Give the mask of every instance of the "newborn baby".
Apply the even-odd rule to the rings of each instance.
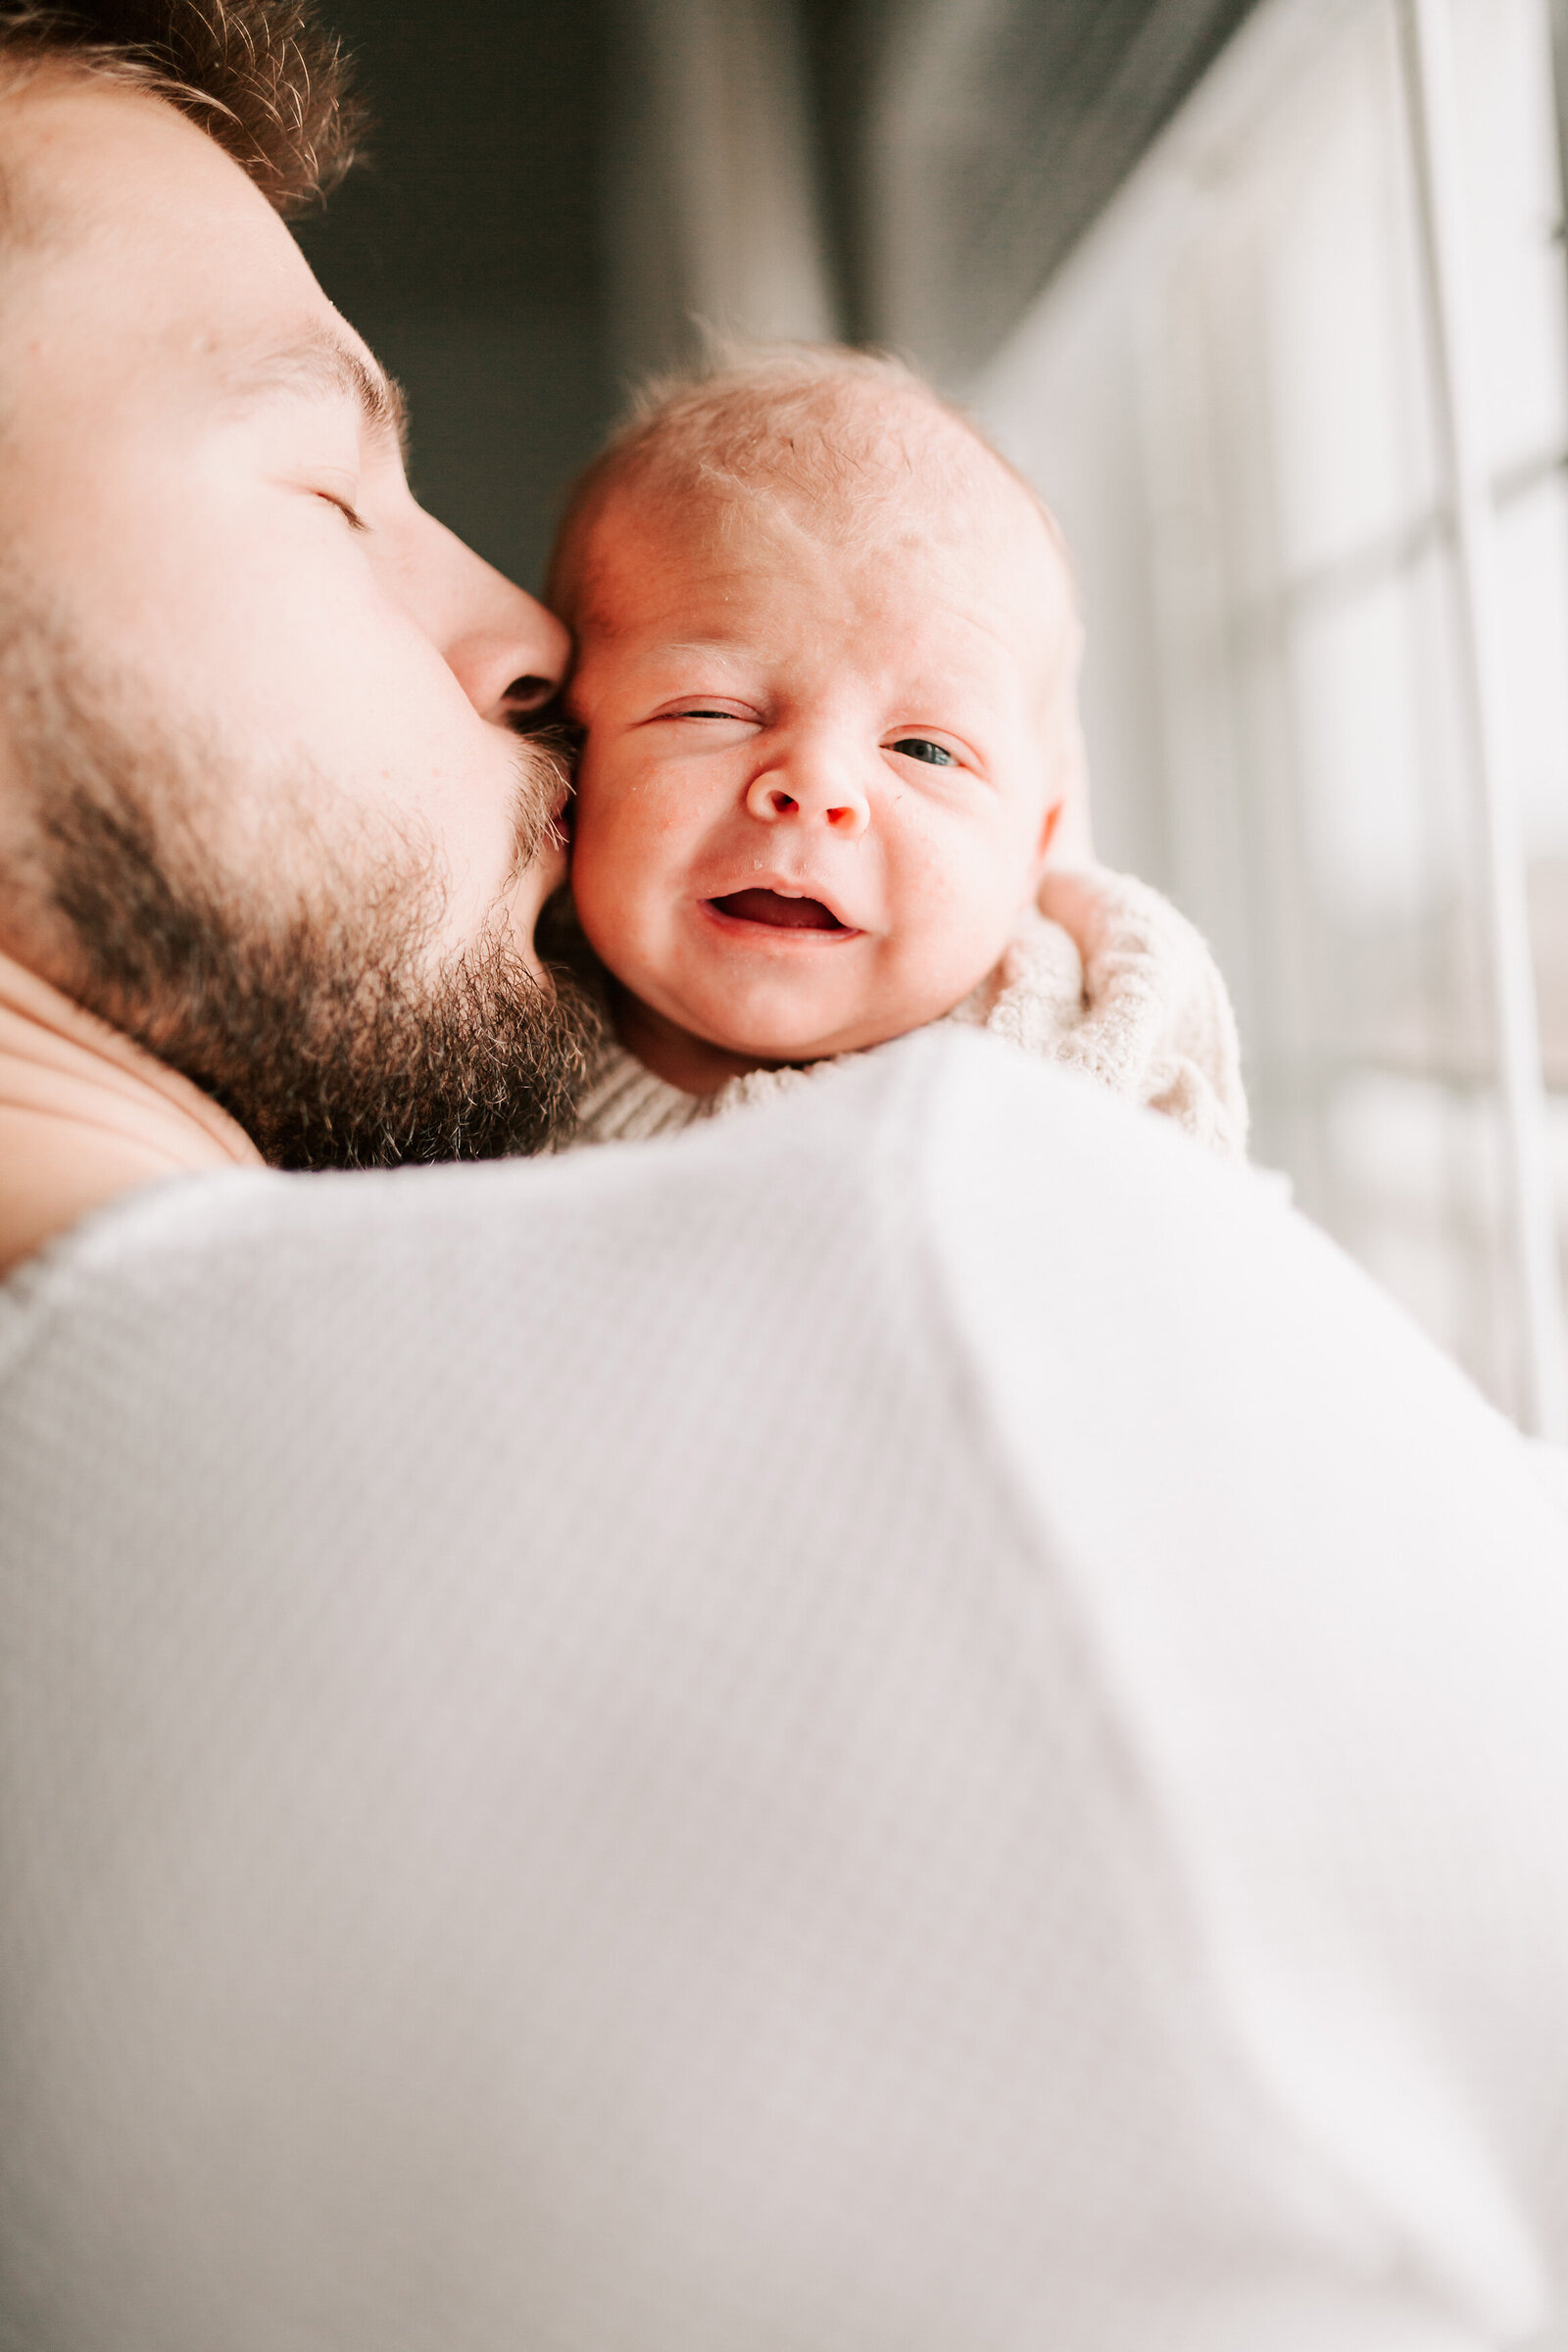
[[[1037,497],[967,423],[897,363],[831,349],[763,353],[669,393],[615,439],[577,486],[559,535],[548,595],[578,639],[568,709],[582,730],[571,885],[580,929],[602,967],[610,1029],[569,1142],[662,1133],[803,1080],[805,1068],[948,1018],[979,1023],[1168,1111],[1223,1154],[1240,1156],[1246,1133],[1233,1023],[1220,980],[1199,937],[1151,890],[1061,858],[1084,819],[1075,687],[1081,634],[1059,534]]]

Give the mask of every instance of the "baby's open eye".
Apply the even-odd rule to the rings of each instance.
[[[927,738],[906,737],[896,740],[889,748],[894,752],[936,765],[948,765],[956,764],[954,755],[942,746]]]

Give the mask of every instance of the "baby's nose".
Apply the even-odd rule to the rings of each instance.
[[[837,835],[854,839],[865,831],[870,812],[864,794],[842,778],[807,780],[774,772],[754,778],[746,794],[747,810],[761,822],[773,823],[792,818],[808,820],[819,816]]]

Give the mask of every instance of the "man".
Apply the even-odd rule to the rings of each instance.
[[[9,416],[0,607],[8,727],[0,947],[216,1097],[277,1165],[350,1164],[494,1152],[536,1141],[551,1114],[570,1037],[531,956],[532,917],[563,869],[551,825],[562,788],[558,769],[510,730],[553,690],[565,655],[562,628],[416,507],[402,473],[396,396],[368,351],[327,303],[261,189],[190,117],[208,119],[283,201],[309,195],[334,120],[307,121],[292,153],[257,150],[290,47],[266,10],[252,62],[244,10],[219,16],[214,107],[150,104],[143,76],[65,74],[30,10],[8,36],[4,359]],[[322,104],[330,53],[296,60]],[[202,12],[176,6],[165,13],[194,41]]]
[[[573,1048],[531,954],[531,916],[560,870],[551,770],[512,730],[561,674],[560,631],[410,504],[384,379],[315,287],[274,214],[332,158],[331,60],[291,7],[228,0],[49,15],[11,4],[0,22],[0,491],[6,605],[0,783],[12,1278],[0,1295],[0,2343],[100,2352],[809,2349],[1400,2352],[1568,2341],[1568,1749],[1562,1525],[1519,1443],[1321,1241],[1169,1134],[976,1040],[916,1040],[873,1068],[672,1148],[343,1177],[269,1171],[503,1152],[538,1134]],[[201,1137],[214,1173],[130,1189]]]

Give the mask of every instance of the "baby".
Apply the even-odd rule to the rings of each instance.
[[[1242,1155],[1246,1123],[1230,1006],[1203,944],[1165,902],[1136,883],[1064,860],[1087,841],[1075,695],[1081,634],[1059,533],[1036,496],[968,424],[896,361],[803,347],[753,356],[668,393],[619,435],[577,485],[558,538],[547,595],[578,640],[567,708],[582,732],[571,886],[581,932],[603,967],[611,1024],[570,1143],[659,1134],[803,1080],[803,1069],[947,1018],[980,1024],[1167,1111],[1223,1155]]]

